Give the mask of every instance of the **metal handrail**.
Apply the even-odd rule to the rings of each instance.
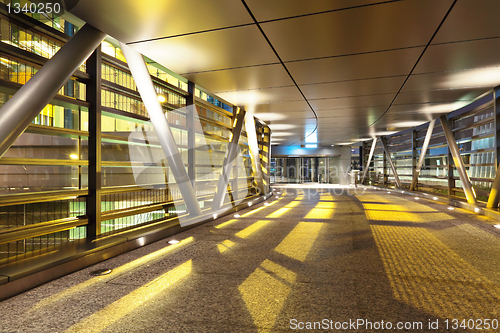
[[[88,224],[88,219],[84,217],[70,217],[66,218],[60,219],[35,224],[0,230],[0,244],[3,244],[17,241],[59,232],[64,231]]]
[[[28,193],[16,193],[5,195],[0,195],[0,207],[4,206],[13,205],[18,205],[59,200],[73,199],[80,196],[88,195],[88,189],[78,189],[76,190],[65,190],[51,191]]]

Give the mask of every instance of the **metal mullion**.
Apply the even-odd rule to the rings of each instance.
[[[90,241],[101,235],[101,191],[102,185],[101,181],[102,166],[101,143],[101,120],[102,116],[101,112],[101,89],[102,75],[101,71],[102,67],[102,52],[99,45],[87,61],[87,72],[91,75],[91,79],[87,86],[87,100],[92,104],[88,112],[89,122],[88,126],[89,130],[88,151],[89,166],[88,169],[88,187],[89,193],[87,197],[86,212],[88,217],[87,236],[87,240]]]

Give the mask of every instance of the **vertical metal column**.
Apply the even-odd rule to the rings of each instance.
[[[169,125],[164,112],[158,98],[146,64],[142,55],[127,45],[120,43],[120,46],[124,54],[142,100],[149,114],[152,123],[175,180],[191,217],[201,215],[201,211],[191,182],[174,139]]]
[[[364,173],[363,171],[363,176],[361,182],[361,184],[364,184],[365,179],[368,172],[371,161],[373,156],[377,141],[377,138],[374,138],[372,144],[369,155],[369,157],[365,166]]]
[[[455,138],[448,121],[446,114],[440,117],[441,124],[450,150],[452,155],[455,166],[457,169],[466,197],[468,202],[472,204],[476,204],[477,202],[475,194],[469,178],[465,169]]]
[[[261,163],[260,164],[259,149],[257,135],[254,116],[250,113],[246,113],[245,118],[245,126],[247,134],[248,142],[252,164],[253,166],[256,185],[261,194],[265,192],[264,187],[262,180]]]
[[[494,117],[495,139],[495,164],[496,170],[495,177],[489,196],[487,204],[487,208],[497,208],[500,201],[500,117],[500,93],[499,91],[500,87],[496,87],[494,90]]]
[[[100,44],[106,35],[92,26],[86,24],[25,84],[0,108],[0,157],[4,155],[9,148],[24,131],[69,79],[73,73],[92,53]]]
[[[382,185],[385,186],[387,182],[388,178],[388,174],[386,164],[387,166],[387,152],[385,151],[384,144],[384,137],[380,137],[384,150],[384,152],[382,156],[382,168],[383,170]]]
[[[397,171],[390,155],[390,153],[387,146],[387,141],[386,137],[381,137],[381,140],[385,154],[393,172],[395,179],[396,185],[398,188],[402,188],[401,187],[400,179],[399,179]]]
[[[186,107],[188,112],[187,115],[186,123],[188,130],[188,176],[194,189],[197,185],[195,184],[196,178],[195,156],[196,152],[196,135],[195,120],[197,112],[195,102],[195,83],[188,80],[188,94],[189,94],[186,98]]]
[[[231,186],[233,200],[238,200],[239,194],[239,168],[242,167],[239,162],[239,158],[235,158],[233,165],[233,172],[232,170],[234,177],[233,182]],[[233,123],[237,117],[239,108],[237,106],[233,106]],[[239,140],[237,143],[238,147],[238,151],[240,151],[239,144]],[[244,123],[244,118],[243,121]]]
[[[417,164],[417,132],[413,127],[412,132],[412,185],[415,181],[415,172]],[[418,184],[418,180],[417,180],[415,184]],[[410,191],[412,187],[410,185]]]
[[[245,117],[245,110],[239,108],[233,124],[233,129],[231,135],[230,141],[227,148],[224,161],[222,167],[220,176],[217,183],[216,192],[213,199],[211,208],[213,210],[217,210],[221,208],[224,202],[225,194],[226,194],[232,167],[233,166],[233,162],[237,156],[238,150],[238,144]]]
[[[89,131],[88,150],[89,167],[88,168],[88,188],[89,192],[87,198],[86,207],[88,220],[87,231],[87,240],[91,241],[101,234],[101,185],[102,180],[101,169],[101,85],[102,79],[101,75],[102,57],[102,53],[99,45],[87,61],[87,72],[92,77],[86,86],[86,92],[87,100],[90,104],[88,118],[89,122],[88,127]]]
[[[430,140],[431,139],[436,120],[434,118],[429,124],[424,142],[420,152],[419,160],[413,175],[413,178],[412,183],[410,187],[410,191],[413,191],[417,185],[418,181],[418,179],[423,163]]]

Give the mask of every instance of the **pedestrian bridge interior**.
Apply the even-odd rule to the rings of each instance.
[[[336,331],[335,326],[359,319],[365,319],[353,331],[370,331],[370,325],[397,325],[406,325],[406,331],[426,331],[430,322],[439,322],[439,331],[446,331],[446,318],[450,329],[454,319],[480,318],[491,327],[498,327],[500,241],[494,227],[495,221],[436,201],[394,191],[326,186],[322,188],[296,185],[275,189],[272,199],[203,225],[79,271],[2,302],[2,329],[9,332],[30,330],[40,332],[160,332],[285,332],[319,322],[323,325],[311,331]],[[113,270],[110,274],[94,277],[91,272],[104,268]],[[491,328],[484,331],[499,331]]]
[[[51,6],[40,0],[0,0],[0,314],[0,332],[284,332],[292,330],[415,331],[498,331],[500,199],[500,35],[498,0],[243,0],[139,1],[65,0]]]

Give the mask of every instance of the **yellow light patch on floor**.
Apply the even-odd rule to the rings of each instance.
[[[241,215],[241,217],[247,217],[260,211],[268,207],[266,206],[262,206],[258,208],[248,212]]]
[[[379,195],[371,194],[363,194],[361,195],[355,195],[358,200],[362,202],[373,202],[390,203],[391,201],[387,198],[383,197]]]
[[[300,201],[292,201],[283,207],[278,209],[274,212],[266,216],[266,218],[278,218],[285,214],[293,208],[300,204]]]
[[[280,208],[274,212],[266,216],[266,218],[278,218],[285,214],[289,211],[291,210],[291,208],[287,208],[281,207],[283,208]]]
[[[318,202],[318,203],[315,207],[315,208],[326,209],[334,209],[336,206],[336,202],[331,201],[329,202]]]
[[[272,221],[266,220],[259,220],[248,227],[235,234],[237,236],[241,238],[245,238],[249,236],[265,226]]]
[[[233,219],[229,220],[214,227],[218,229],[223,228],[239,220],[237,219]]]
[[[229,240],[224,240],[224,241],[218,244],[217,245],[218,249],[220,253],[223,253],[233,246],[235,245],[235,243]]]
[[[389,204],[380,204],[364,203],[363,206],[365,210],[389,211],[404,211],[406,212],[411,211],[406,207],[401,205]]]
[[[260,268],[258,268],[237,288],[255,324],[258,328],[258,332],[271,332],[278,316],[292,288],[287,283],[283,282]],[[284,276],[289,277],[296,274],[270,261],[266,260],[261,266],[266,269],[273,272],[284,272]]]
[[[171,286],[189,275],[192,270],[192,260],[190,260],[164,274],[160,277],[145,286],[140,287],[134,291],[114,302],[103,309],[93,314],[63,332],[75,332],[84,333],[99,332],[111,325],[141,306]]]
[[[277,276],[290,283],[294,283],[296,279],[296,273],[293,272],[285,268],[280,265],[273,262],[267,259],[260,265],[260,266],[269,271],[273,273]]]
[[[312,208],[305,217],[305,219],[330,219],[332,218],[334,214],[334,210],[332,209]]]
[[[443,318],[467,319],[472,318],[490,318],[495,315],[489,311],[496,308],[500,301],[500,288],[489,280],[445,245],[431,233],[423,228],[372,225],[371,228],[395,298],[416,308]]]
[[[421,223],[430,222],[434,222],[447,220],[454,219],[453,217],[447,214],[443,213],[418,213],[398,211],[387,211],[365,210],[366,218],[373,221],[389,221],[410,222]]]
[[[49,305],[63,298],[82,291],[98,282],[105,282],[110,280],[133,269],[137,268],[143,265],[151,262],[187,244],[191,243],[194,239],[193,237],[189,237],[182,240],[177,244],[169,245],[161,249],[125,264],[112,270],[110,274],[102,276],[97,276],[63,291],[54,295],[44,299],[35,305],[30,311]]]
[[[318,235],[320,230],[324,223],[312,222],[300,222],[285,238],[275,249],[275,251],[294,259],[304,262],[312,246]]]

